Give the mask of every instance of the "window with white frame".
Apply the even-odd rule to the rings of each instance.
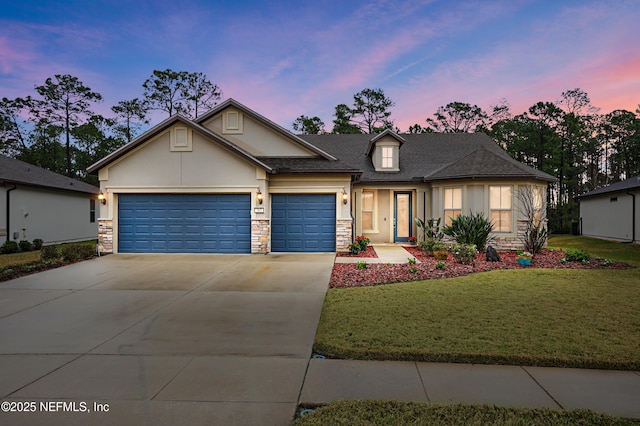
[[[494,232],[512,232],[512,186],[508,185],[497,185],[489,187],[489,193],[490,197],[489,201],[490,213],[490,219],[494,226]]]
[[[382,168],[393,168],[393,147],[390,147],[384,146],[381,153],[382,155]]]
[[[374,218],[375,192],[370,190],[363,190],[362,195],[362,206],[361,210],[362,224],[362,230],[374,230],[375,227]]]
[[[533,196],[534,222],[535,227],[540,224],[544,218],[545,214],[544,209],[544,191],[542,187],[537,186],[532,190],[534,191]]]
[[[462,208],[462,187],[454,187],[450,188],[444,188],[444,225],[450,225],[452,220],[461,214]]]

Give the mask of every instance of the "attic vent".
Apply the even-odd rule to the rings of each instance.
[[[223,133],[228,134],[243,134],[243,116],[241,112],[234,110],[224,111],[223,118]]]
[[[610,200],[610,202],[617,202],[618,200],[618,198],[616,197],[611,197]]]

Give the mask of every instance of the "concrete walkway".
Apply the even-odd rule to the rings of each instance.
[[[380,263],[383,264],[408,264],[408,259],[412,259],[416,258],[401,245],[391,244],[375,244],[372,245],[378,256],[377,258],[340,257],[336,257],[335,263],[357,263],[362,262],[370,264]],[[416,259],[416,263],[420,263],[420,261]]]
[[[439,403],[495,404],[499,406],[562,409],[588,409],[612,415],[640,419],[640,372],[557,368],[408,362],[311,359],[300,398],[300,404],[311,406],[328,403],[335,400],[373,399]]]

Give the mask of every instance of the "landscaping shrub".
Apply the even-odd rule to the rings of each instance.
[[[19,250],[18,242],[17,244],[15,241],[6,241],[0,248],[0,252],[3,254],[8,254],[17,253]]]
[[[418,242],[418,247],[423,251],[429,253],[433,251],[433,247],[437,240],[433,238],[427,238],[424,240],[422,240]]]
[[[578,262],[587,263],[591,260],[591,256],[587,252],[580,250],[567,250],[565,253],[565,257],[567,261],[573,261]]]
[[[60,251],[63,259],[65,262],[69,262],[77,260],[79,257],[79,245],[69,244],[67,245],[62,246]]]
[[[455,259],[458,263],[467,265],[472,264],[476,254],[478,253],[476,246],[472,244],[455,244],[450,250]]]
[[[27,240],[22,240],[18,242],[20,249],[20,250],[24,252],[32,251],[33,250],[33,246],[31,242]]]
[[[356,238],[355,242],[350,244],[348,248],[351,254],[357,254],[361,252],[362,251],[366,250],[371,240],[367,237],[362,235],[357,237]]]
[[[35,250],[39,250],[41,249],[43,244],[43,240],[38,238],[37,238],[33,240],[33,249]]]
[[[535,226],[532,226],[525,231],[524,239],[524,243],[525,249],[535,255],[543,250],[548,238],[548,231],[541,223]]]
[[[92,257],[96,255],[96,246],[93,244],[78,244],[78,254],[80,259],[87,259]]]
[[[41,249],[41,260],[43,261],[47,261],[56,260],[60,258],[60,254],[58,249],[57,246],[51,245],[49,246],[43,246]]]
[[[415,222],[418,228],[422,230],[424,239],[426,240],[428,239],[443,240],[444,235],[440,228],[441,218],[434,219],[434,218],[429,219],[426,223],[419,218],[415,218]]]
[[[490,235],[493,229],[493,224],[485,218],[483,212],[478,214],[460,215],[453,219],[450,225],[443,227],[444,234],[452,237],[460,244],[474,244],[479,251],[484,251]]]

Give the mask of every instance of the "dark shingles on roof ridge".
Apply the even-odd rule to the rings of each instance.
[[[433,173],[440,172],[433,180],[450,179],[468,177],[500,178],[504,177],[525,178],[548,181],[556,180],[552,176],[523,164],[512,158],[485,133],[428,133],[426,134],[403,134],[404,143],[400,149],[400,171],[396,173],[384,173],[376,172],[370,158],[366,153],[372,135],[365,134],[343,135],[328,134],[322,135],[301,135],[308,141],[331,153],[345,163],[361,169],[363,173],[361,181],[413,182],[418,175],[428,181]],[[460,172],[466,164],[463,162],[452,168],[449,173],[445,173],[448,167],[471,155],[481,148],[485,158],[491,161],[491,166],[477,162],[473,174]],[[469,158],[469,165],[475,164]]]
[[[85,193],[96,194],[99,192],[99,188],[84,182],[65,176],[19,160],[0,155],[0,181],[18,184],[71,191]]]

